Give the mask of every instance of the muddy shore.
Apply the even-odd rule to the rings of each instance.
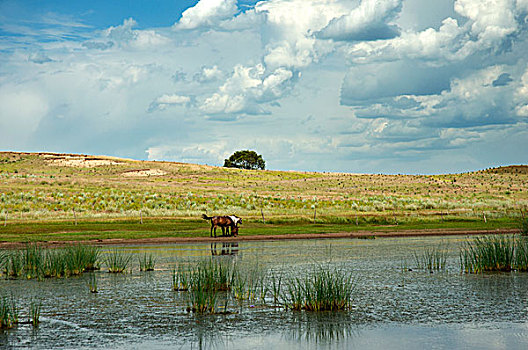
[[[300,240],[298,239],[339,239],[346,238],[357,239],[389,237],[406,237],[429,236],[476,235],[499,234],[514,234],[520,231],[517,229],[474,230],[454,229],[430,229],[426,230],[385,231],[366,231],[329,233],[301,234],[261,235],[240,235],[236,237],[227,237],[217,236],[216,238],[206,237],[169,237],[146,238],[134,239],[103,239],[79,241],[43,241],[39,242],[46,246],[58,246],[76,243],[80,243],[100,245],[143,245],[160,244],[183,243],[235,242],[252,241]],[[26,243],[16,242],[0,242],[0,248],[11,248],[23,246]]]

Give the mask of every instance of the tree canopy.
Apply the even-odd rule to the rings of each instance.
[[[245,150],[237,151],[224,161],[224,167],[230,167],[254,170],[259,169],[265,170],[265,162],[260,154],[259,156],[255,151]]]

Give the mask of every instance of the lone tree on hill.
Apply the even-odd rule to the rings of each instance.
[[[253,151],[247,150],[243,150],[241,151],[237,151],[224,161],[224,167],[230,167],[253,170],[258,169],[265,170],[265,162],[262,157],[262,156]]]

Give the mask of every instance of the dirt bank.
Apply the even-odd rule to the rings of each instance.
[[[469,235],[504,234],[512,234],[520,232],[516,229],[477,230],[448,229],[430,229],[426,230],[385,231],[371,231],[347,232],[312,234],[293,234],[271,235],[254,235],[250,236],[240,235],[236,237],[224,237],[218,236],[217,238],[203,237],[166,237],[152,238],[130,239],[104,239],[84,241],[79,241],[83,243],[101,245],[156,244],[187,243],[229,242],[258,241],[292,240],[305,239],[316,239],[363,238],[375,236],[376,238],[381,237],[401,237],[434,236]],[[77,241],[44,241],[43,244],[49,246],[57,246],[75,243]],[[14,242],[0,242],[0,248],[6,248],[19,247],[24,245],[24,243]]]

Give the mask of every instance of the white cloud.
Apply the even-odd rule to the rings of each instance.
[[[387,23],[395,18],[400,11],[402,6],[402,0],[363,0],[359,6],[351,11],[350,13],[340,17],[332,19],[327,26],[317,33],[317,36],[324,39],[360,41],[363,40],[376,40],[393,38],[399,34],[399,30],[396,25]]]
[[[184,11],[180,20],[174,24],[174,29],[195,29],[201,27],[210,27],[218,25],[222,21],[230,19],[237,13],[238,9],[236,0],[201,0],[194,6]]]
[[[520,132],[528,117],[527,22],[528,4],[527,0],[467,1],[442,1],[440,13],[422,16],[412,8],[419,0],[406,1],[400,14],[401,0],[272,0],[259,2],[253,7],[237,8],[236,1],[201,1],[183,13],[181,18],[173,27],[139,29],[134,19],[125,19],[121,24],[101,30],[70,26],[61,33],[59,25],[43,41],[37,26],[7,24],[14,35],[0,39],[0,143],[4,148],[43,149],[142,157],[147,149],[151,158],[219,164],[236,149],[254,149],[265,156],[270,168],[364,171],[431,169],[464,170],[469,158],[475,165],[484,164],[495,149],[512,150],[511,159],[527,159],[520,146],[526,143],[526,132]],[[72,39],[72,28],[82,29],[83,36]],[[420,25],[408,23],[419,16]],[[420,2],[420,13],[426,11],[424,2]]]
[[[218,92],[205,99],[200,108],[206,113],[211,114],[218,114],[222,113],[231,114],[267,114],[268,112],[259,105],[270,102],[282,97],[289,91],[290,85],[294,77],[294,73],[284,68],[279,68],[268,75],[265,74],[265,68],[261,63],[253,67],[236,66],[232,75],[220,88]]]
[[[167,107],[179,105],[188,105],[191,101],[190,97],[186,96],[182,96],[177,94],[173,94],[169,95],[168,94],[164,94],[153,101],[147,110],[150,112],[157,110],[165,110]]]
[[[401,36],[391,40],[372,42],[361,42],[351,47],[348,52],[352,61],[358,63],[376,60],[389,60],[409,58],[430,60],[445,64],[445,62],[463,60],[479,51],[492,50],[500,51],[506,39],[520,29],[516,19],[520,14],[520,10],[516,8],[514,0],[489,0],[483,1],[457,0],[454,5],[455,12],[469,20],[461,26],[456,19],[450,18],[444,19],[441,26],[438,30],[430,28],[417,32],[411,30],[403,32]]]
[[[123,24],[118,26],[111,26],[103,32],[103,36],[120,45],[127,45],[134,48],[141,49],[145,49],[154,46],[168,45],[169,39],[152,30],[136,30],[132,29],[138,24],[132,17],[124,20]],[[109,48],[107,43],[99,43],[97,48]],[[89,46],[94,44],[86,44]]]
[[[200,72],[195,74],[193,77],[193,80],[200,83],[207,83],[217,81],[223,78],[224,78],[224,74],[221,69],[219,69],[217,65],[215,65],[212,67],[203,66]]]
[[[515,92],[515,101],[517,102],[516,111],[517,115],[521,117],[528,117],[528,65],[525,71],[521,78],[520,84],[519,85]]]

